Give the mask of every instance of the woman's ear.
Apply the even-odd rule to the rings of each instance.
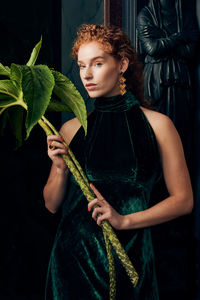
[[[121,60],[120,65],[120,72],[125,73],[125,72],[127,69],[129,65],[129,59],[127,57],[123,57]]]

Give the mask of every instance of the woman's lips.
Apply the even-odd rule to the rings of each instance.
[[[86,84],[86,89],[90,91],[95,90],[97,85],[92,83],[90,84]]]

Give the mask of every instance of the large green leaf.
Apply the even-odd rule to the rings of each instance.
[[[13,98],[5,94],[0,94],[0,107],[4,107],[10,105],[10,104],[16,102],[17,104],[17,101]]]
[[[22,89],[22,77],[21,66],[13,63],[12,65],[11,63],[11,67],[10,78],[11,80],[18,90],[19,92],[20,93]]]
[[[82,97],[74,85],[67,77],[60,73],[56,71],[52,70],[53,76],[54,74],[55,84],[53,92],[62,100],[63,100],[80,121],[85,131],[85,135],[87,132],[87,113],[85,103]]]
[[[61,112],[72,112],[71,108],[66,104],[56,99],[51,99],[47,108],[48,111]]]
[[[19,95],[19,89],[15,86],[11,80],[0,80],[0,93],[8,95],[12,97],[17,100],[17,99]]]
[[[5,66],[3,66],[0,62],[0,75],[8,76],[9,78],[10,74],[10,70],[9,67]]]
[[[38,43],[37,43],[32,52],[29,60],[26,65],[29,66],[33,66],[35,63],[39,54],[42,43],[42,36],[40,40]]]
[[[47,66],[43,65],[38,65],[30,67],[26,66],[22,66],[22,88],[26,103],[27,103],[28,111],[26,120],[26,124],[27,138],[35,124],[39,121],[44,114],[49,104],[49,103],[54,85],[54,78],[51,72]]]

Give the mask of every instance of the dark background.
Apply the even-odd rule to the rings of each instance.
[[[0,197],[1,201],[0,216],[0,300],[37,300],[44,299],[45,278],[51,249],[59,218],[59,214],[53,215],[45,209],[42,193],[43,187],[47,179],[50,167],[50,161],[46,153],[47,149],[45,134],[37,125],[33,130],[29,138],[20,149],[14,151],[15,139],[7,126],[4,137],[0,137]],[[28,60],[33,47],[40,39],[43,34],[43,45],[37,63],[45,64],[63,72],[62,63],[62,45],[63,41],[62,34],[63,29],[62,12],[63,5],[61,0],[32,0],[28,1],[13,1],[1,2],[0,19],[0,62],[4,65],[9,65],[13,62],[21,64],[25,64]],[[200,123],[199,92],[199,56],[197,56],[194,71],[194,93],[196,98],[197,108],[195,123],[195,148],[194,152],[195,162],[195,211],[193,215],[194,225],[194,234],[191,238],[192,250],[189,256],[189,261],[183,261],[183,272],[190,272],[189,292],[191,292],[190,296],[184,295],[180,298],[175,296],[176,286],[167,286],[164,281],[164,273],[161,282],[169,292],[171,300],[195,299],[200,300],[197,295],[199,288],[199,267],[200,255],[198,255],[200,240],[199,218],[200,214],[199,196],[200,184],[200,162],[199,158],[200,138],[199,127]],[[121,26],[129,33],[130,25],[136,22],[132,19],[135,13],[130,13],[129,8],[139,11],[147,1],[139,1],[112,0],[104,2],[110,5],[110,23]],[[50,113],[46,116],[59,129],[63,119],[60,113]],[[69,75],[76,83],[77,70],[73,69]],[[133,43],[137,40],[132,31]],[[180,246],[187,249],[188,245],[184,244]],[[189,3],[194,6],[194,0]],[[131,16],[126,16],[128,11]],[[84,20],[80,19],[80,25]]]
[[[56,227],[59,216],[53,216],[45,209],[42,196],[42,190],[49,172],[50,164],[47,154],[46,138],[44,133],[37,125],[33,130],[28,140],[24,142],[22,147],[13,152],[15,141],[8,127],[5,136],[1,137],[0,158],[0,181],[1,191],[0,196],[1,200],[0,219],[0,299],[5,300],[15,300],[19,299],[34,300],[44,299],[44,293],[45,279],[49,256]],[[0,62],[4,65],[10,66],[12,62],[24,64],[28,61],[31,52],[36,43],[40,40],[41,35],[43,35],[43,45],[37,63],[43,63],[60,71],[61,65],[61,3],[57,0],[45,0],[41,1],[35,0],[33,1],[1,1],[0,20]],[[51,114],[46,115],[58,129],[59,127],[61,118],[60,114]]]

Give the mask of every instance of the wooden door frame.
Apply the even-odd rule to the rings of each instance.
[[[122,28],[128,35],[132,42],[133,46],[137,49],[137,35],[136,24],[138,9],[137,0],[104,0],[104,25],[108,26],[111,25],[115,25]]]
[[[120,27],[122,27],[122,0],[104,0],[104,25],[108,26],[110,25],[114,25]]]

